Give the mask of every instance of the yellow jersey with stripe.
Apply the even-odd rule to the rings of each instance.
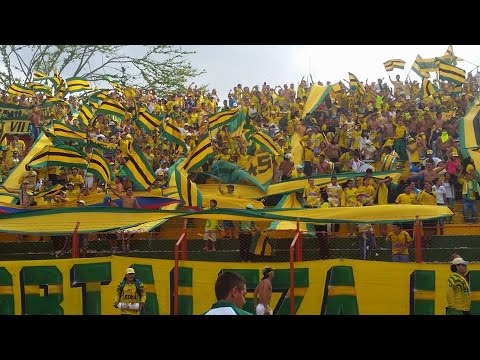
[[[448,280],[447,297],[447,306],[462,311],[469,311],[471,303],[471,294],[469,285],[464,276],[454,271],[450,276]]]

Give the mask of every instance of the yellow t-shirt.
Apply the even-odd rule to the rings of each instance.
[[[412,242],[413,241],[409,233],[403,230],[398,234],[393,233],[395,232],[391,232],[387,234],[386,239],[391,241],[392,243],[392,255],[407,255],[409,254],[408,249],[408,243]]]

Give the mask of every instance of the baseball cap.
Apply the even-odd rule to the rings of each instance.
[[[126,274],[135,274],[135,270],[132,268],[127,268],[126,270]]]
[[[251,204],[247,204],[246,207],[246,209],[254,209],[254,206]]]
[[[83,200],[79,200],[78,199],[77,204],[80,203],[84,205],[85,205],[85,201]]]
[[[458,257],[458,258],[453,259],[451,262],[452,265],[463,265],[467,266],[468,265],[468,261],[467,263],[463,258]]]

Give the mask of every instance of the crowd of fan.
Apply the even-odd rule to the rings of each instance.
[[[208,91],[191,86],[183,93],[176,93],[161,99],[154,91],[138,90],[134,99],[153,114],[174,120],[184,139],[188,150],[195,148],[198,138],[208,131],[208,117],[218,112],[238,107],[249,113],[254,126],[271,136],[279,150],[279,156],[272,156],[274,171],[272,183],[297,177],[353,171],[363,173],[366,169],[387,170],[384,165],[386,155],[394,155],[398,169],[405,170],[403,181],[395,192],[391,187],[390,203],[410,185],[410,179],[416,181],[416,188],[430,192],[428,184],[449,189],[444,202],[451,206],[452,198],[474,200],[477,187],[470,186],[475,181],[475,170],[469,159],[462,159],[459,149],[458,120],[465,114],[466,108],[480,89],[476,79],[469,74],[460,93],[450,82],[436,82],[439,90],[435,96],[421,98],[420,84],[416,81],[401,81],[399,76],[389,84],[381,79],[371,83],[365,82],[365,95],[342,86],[339,91],[333,91],[315,111],[302,116],[310,87],[303,78],[298,87],[294,84],[272,87],[265,83],[251,88],[238,84],[230,92],[221,106],[215,90]],[[161,194],[161,189],[167,187],[167,170],[176,160],[188,154],[161,136],[161,128],[150,133],[137,126],[131,117],[135,108],[132,99],[113,89],[110,95],[126,108],[126,116],[121,120],[104,114],[97,116],[92,124],[85,129],[89,137],[108,144],[116,144],[116,148],[103,154],[113,167],[117,176],[114,185],[118,192],[132,186],[131,180],[117,172],[128,158],[129,144],[133,142],[142,150],[158,177],[150,190]],[[30,188],[42,190],[57,183],[72,184],[78,194],[85,188],[89,191],[102,191],[106,188],[90,173],[80,174],[71,168],[49,167],[35,170],[27,168],[22,180],[26,179]],[[68,124],[86,128],[77,118],[81,97],[69,96],[69,106],[53,106],[51,117],[45,118],[39,108],[45,97],[40,94],[34,97],[12,96],[5,93],[1,98],[2,103],[12,103],[33,108],[30,115],[32,133],[37,134],[55,118]],[[252,155],[247,154],[248,143],[243,135],[232,137],[223,126],[211,139],[218,159],[235,163],[245,169]],[[5,176],[14,169],[28,150],[24,142],[14,137],[5,148],[0,159],[0,168]],[[302,163],[296,165],[292,160],[292,138],[295,132],[301,133]],[[330,206],[343,206],[342,202],[330,196]],[[368,198],[376,204],[378,195],[369,194]],[[364,186],[360,177],[358,182],[353,184],[357,189]],[[476,207],[473,214],[469,219],[476,222]]]

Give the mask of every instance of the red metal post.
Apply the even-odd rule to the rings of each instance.
[[[414,229],[415,249],[416,259],[417,264],[422,262],[422,251],[421,232],[421,228],[419,218],[417,214]]]
[[[187,260],[187,227],[188,219],[185,219],[184,222],[183,230],[184,238],[182,242],[181,241],[182,256],[182,260]]]
[[[79,222],[77,222],[72,235],[72,249],[71,254],[72,252],[72,258],[77,258],[79,257],[78,240],[78,234]]]
[[[296,236],[298,233],[298,237],[296,241],[296,261],[303,261],[303,253],[302,234],[300,230],[300,222],[298,217],[297,220],[297,229]]]
[[[294,289],[295,285],[294,266],[294,262],[296,243],[297,242],[300,235],[300,231],[297,231],[291,244],[289,249],[290,267],[290,286],[289,290],[290,294],[290,313],[291,315],[295,315],[295,291]]]

